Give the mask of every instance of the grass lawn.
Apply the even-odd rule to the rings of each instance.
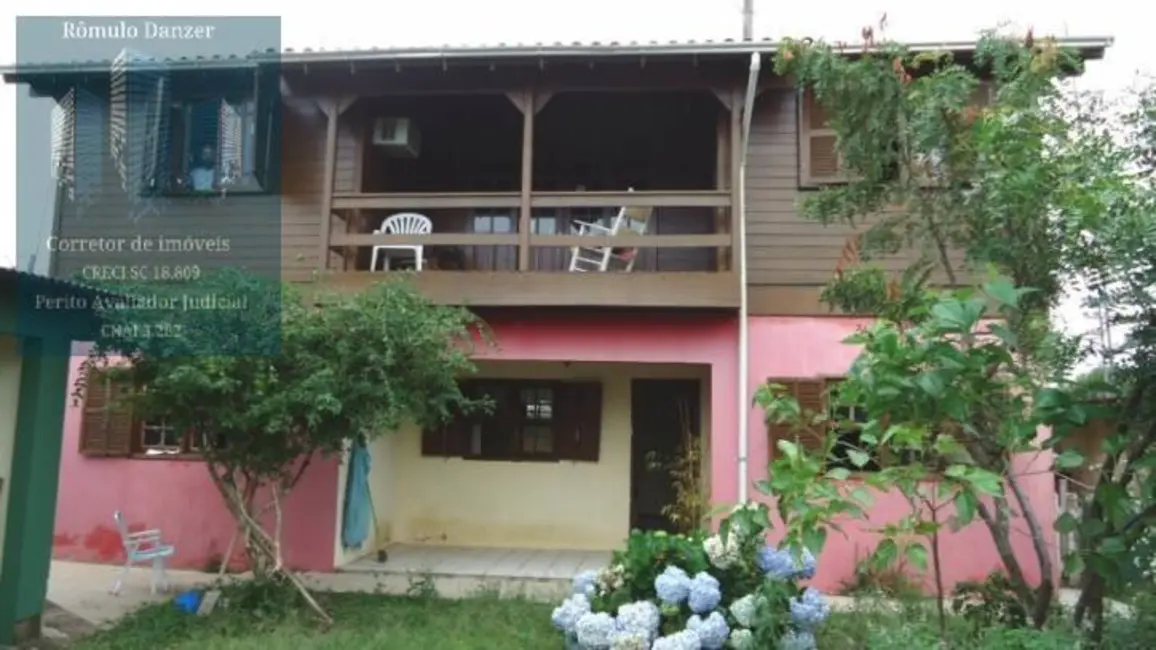
[[[242,585],[228,588],[229,606],[205,618],[181,613],[170,603],[150,606],[123,620],[114,628],[77,642],[73,647],[79,650],[361,650],[368,647],[377,650],[562,650],[562,637],[549,623],[553,604],[483,596],[461,600],[443,600],[425,594],[411,597],[368,594],[315,594],[336,622],[328,631],[322,630],[315,616],[303,607],[293,593],[280,589]],[[1078,638],[1060,615],[1056,617],[1056,627],[1045,631],[979,626],[952,616],[947,645],[941,644],[933,610],[925,602],[877,607],[864,600],[855,611],[833,613],[817,636],[820,650],[923,650],[940,647],[952,650],[1071,650],[1079,645]],[[1110,621],[1105,650],[1152,650],[1156,645],[1156,608],[1143,607],[1133,619]]]
[[[373,648],[379,650],[493,650],[551,650],[562,647],[560,636],[550,625],[551,604],[487,597],[462,600],[446,600],[363,594],[317,594],[320,601],[337,623],[330,629],[322,632],[315,617],[298,607],[279,604],[277,595],[263,606],[230,607],[203,618],[181,613],[170,604],[150,606],[125,619],[116,627],[80,641],[72,647],[78,650],[155,650],[166,649],[197,650],[336,650]]]

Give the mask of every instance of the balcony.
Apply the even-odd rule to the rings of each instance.
[[[710,90],[618,93],[542,92],[526,88],[505,93],[444,96],[369,97],[328,103],[327,180],[334,187],[322,208],[322,268],[328,286],[355,291],[402,269],[397,265],[372,265],[374,247],[422,247],[422,270],[409,266],[414,283],[436,302],[484,307],[545,306],[737,308],[741,291],[731,258],[735,243],[733,170],[739,121]],[[405,121],[420,132],[420,147],[402,152],[372,144],[373,124],[384,116]],[[432,224],[429,234],[377,234],[385,219],[399,213],[419,213]],[[572,271],[575,255],[609,260]],[[630,214],[630,226],[614,229],[619,214]],[[398,250],[397,259],[413,258]]]
[[[334,193],[327,247],[331,254],[325,285],[339,290],[358,290],[398,272],[406,272],[419,289],[437,303],[489,307],[512,306],[600,306],[734,308],[739,302],[738,278],[729,271],[733,237],[729,229],[730,191],[682,191],[678,192],[535,192],[528,195],[529,212],[522,211],[523,196],[517,192],[461,193]],[[374,234],[387,216],[408,211],[429,217],[433,232],[425,235]],[[579,222],[610,225],[621,208],[649,217],[644,234],[624,227],[615,235],[577,234]],[[572,256],[601,247],[613,248],[606,270],[570,271]],[[371,270],[374,246],[422,246],[423,270],[414,273],[413,253],[402,249],[381,251],[392,258],[388,272],[381,261]]]

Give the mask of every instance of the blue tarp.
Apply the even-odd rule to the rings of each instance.
[[[342,535],[343,546],[348,549],[361,548],[369,537],[370,519],[374,516],[370,493],[369,476],[371,462],[369,452],[363,440],[356,440],[351,448],[350,452],[344,508]]]

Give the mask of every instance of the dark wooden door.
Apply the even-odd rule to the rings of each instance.
[[[674,502],[676,493],[670,474],[665,468],[653,468],[648,461],[653,458],[664,465],[680,453],[685,427],[689,425],[691,435],[697,438],[701,433],[700,382],[695,379],[635,379],[631,385],[632,462],[631,473],[631,528],[675,532],[674,527],[662,511],[663,507]]]

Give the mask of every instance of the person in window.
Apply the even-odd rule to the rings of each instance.
[[[194,161],[189,173],[189,185],[192,190],[197,192],[213,190],[216,176],[216,157],[215,150],[212,145],[206,144],[201,149],[198,158]]]

